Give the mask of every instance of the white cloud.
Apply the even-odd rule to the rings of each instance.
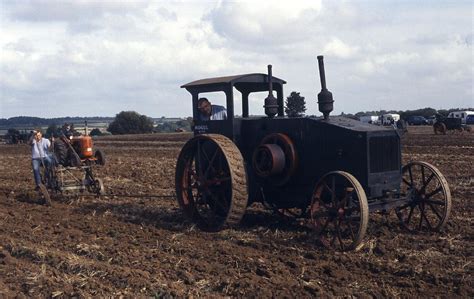
[[[430,4],[421,2],[273,1],[232,1],[206,2],[185,0],[160,2],[46,1],[2,2],[0,12],[0,118],[21,115],[53,116],[78,115],[114,115],[122,110],[134,110],[152,116],[185,116],[191,114],[190,95],[178,86],[198,78],[255,72],[266,72],[266,64],[273,64],[274,75],[286,80],[285,95],[294,90],[307,98],[308,114],[317,114],[316,96],[320,88],[316,56],[324,53],[328,86],[335,96],[335,113],[379,109],[413,109],[423,107],[473,106],[472,21],[469,2],[434,2]],[[254,112],[264,111],[258,97],[252,101]],[[38,101],[44,106],[41,111],[33,108]],[[456,101],[446,101],[456,95]]]
[[[344,58],[348,58],[355,54],[356,50],[357,52],[357,47],[352,47],[337,38],[333,38],[324,48],[323,53],[326,55],[334,55],[335,57]]]

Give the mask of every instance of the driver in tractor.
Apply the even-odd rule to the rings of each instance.
[[[74,129],[74,125],[72,124],[65,123],[62,128],[61,132],[65,137],[66,135],[67,139],[71,139],[73,136],[77,136],[82,135]]]
[[[50,140],[43,138],[42,131],[38,129],[33,131],[28,143],[31,145],[32,151],[32,166],[35,180],[36,190],[39,190],[39,185],[42,184],[42,179],[40,169],[41,165],[44,167],[46,172],[48,172],[50,167],[52,164],[52,156],[49,151],[51,144]]]
[[[217,105],[212,105],[208,99],[206,98],[200,98],[198,101],[197,107],[199,112],[199,117],[198,115],[199,120],[205,121],[210,120],[223,120],[227,119],[227,116],[225,107]]]

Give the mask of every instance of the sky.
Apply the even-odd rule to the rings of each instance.
[[[273,64],[273,76],[286,80],[284,97],[297,90],[306,99],[307,115],[318,115],[317,95],[321,89],[316,55],[324,55],[327,86],[334,96],[334,114],[378,110],[410,110],[428,107],[438,109],[474,107],[473,84],[473,21],[474,7],[472,1],[399,0],[331,1],[318,0],[264,1],[97,1],[52,1],[0,0],[0,118],[19,116],[55,117],[74,116],[113,116],[122,111],[134,111],[152,117],[183,117],[192,115],[191,95],[179,86],[198,79],[249,73],[266,73],[268,64]],[[250,97],[250,114],[264,114],[263,99],[268,95],[260,93]],[[223,104],[223,94],[205,94],[214,103]],[[241,113],[239,92],[235,91],[236,113]]]

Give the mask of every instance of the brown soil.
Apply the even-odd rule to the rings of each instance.
[[[191,135],[182,133],[139,136],[112,136],[96,140],[96,146],[106,152],[108,165],[96,171],[104,181],[108,194],[144,194],[142,198],[116,196],[72,198],[54,197],[51,208],[38,204],[38,196],[32,189],[33,182],[28,147],[24,145],[0,145],[0,296],[57,297],[151,296],[180,297],[325,297],[342,296],[373,297],[473,297],[474,209],[474,134],[434,135],[430,127],[412,127],[404,138],[403,161],[424,160],[438,167],[448,180],[453,196],[452,215],[443,233],[407,233],[400,228],[394,215],[371,214],[365,245],[360,251],[345,253],[331,252],[314,244],[309,231],[286,221],[257,205],[250,207],[239,228],[213,233],[204,233],[185,220],[174,198],[154,198],[145,195],[154,194],[169,195],[173,193],[175,160],[183,144]]]

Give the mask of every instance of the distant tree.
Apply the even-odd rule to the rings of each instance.
[[[95,128],[93,129],[92,129],[89,135],[92,136],[101,136],[104,134],[99,130],[101,129]]]
[[[175,132],[177,128],[178,129],[179,128],[176,122],[165,122],[163,123],[158,125],[156,129],[156,132],[163,133]]]
[[[192,118],[186,118],[188,119],[184,119],[177,122],[178,127],[184,130],[185,131],[191,131],[191,127],[193,120]]]
[[[402,119],[406,119],[411,116],[422,116],[426,118],[427,118],[436,114],[437,112],[438,111],[432,108],[423,108],[421,109],[413,110],[401,111],[397,112],[401,117]]]
[[[192,131],[191,127],[193,122],[193,118],[191,117],[187,117],[189,118],[179,120],[174,122],[170,121],[159,123],[155,129],[155,132],[161,133],[178,132],[188,131]]]
[[[305,103],[305,98],[301,96],[299,92],[292,91],[290,95],[286,100],[285,105],[285,113],[290,117],[298,117],[303,115],[306,110]]]
[[[151,133],[153,130],[153,120],[149,117],[140,114],[134,111],[123,111],[117,114],[113,122],[109,124],[107,130],[113,134],[132,134]]]
[[[443,116],[447,117],[451,110],[441,109],[442,110],[438,110],[438,114],[442,115]]]

